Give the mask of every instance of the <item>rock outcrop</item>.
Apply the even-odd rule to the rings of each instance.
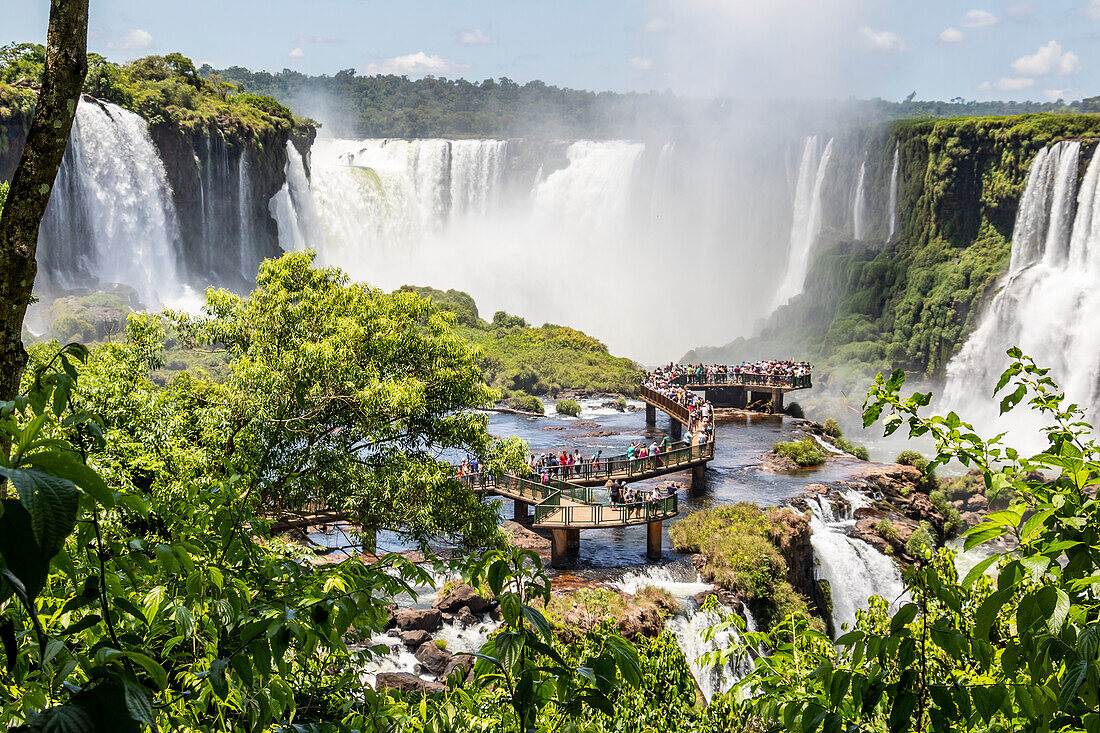
[[[439,610],[433,609],[397,609],[392,616],[396,627],[404,631],[419,630],[430,632],[438,631],[442,626],[442,616]]]
[[[471,586],[467,584],[460,584],[444,595],[439,597],[432,605],[436,609],[443,613],[458,614],[462,608],[468,608],[472,614],[479,614],[487,611],[491,603],[483,597]]]
[[[447,686],[440,682],[424,680],[411,673],[399,672],[386,672],[377,674],[375,686],[379,690],[386,689],[403,692],[429,694],[445,690]]]

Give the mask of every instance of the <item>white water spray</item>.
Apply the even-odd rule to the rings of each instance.
[[[861,163],[853,205],[853,236],[856,241],[863,241],[865,237],[867,225],[865,220],[866,212],[866,194],[865,189],[866,167],[866,161]]]
[[[888,197],[888,223],[889,221],[887,241],[892,241],[897,231],[898,211],[898,194],[900,163],[900,144],[896,144],[894,153]]]

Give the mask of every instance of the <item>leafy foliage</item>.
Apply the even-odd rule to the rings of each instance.
[[[581,412],[581,406],[574,400],[570,399],[558,400],[554,410],[559,414],[575,417],[579,416]]]
[[[1009,508],[987,515],[984,522],[966,532],[966,549],[1009,535],[1019,544],[1015,552],[990,555],[959,580],[950,549],[926,555],[907,571],[908,597],[893,615],[883,599],[874,600],[853,629],[837,640],[837,647],[795,615],[767,635],[748,634],[749,642],[765,644],[776,651],[740,684],[737,707],[743,719],[802,731],[858,729],[899,731],[1100,730],[1100,604],[1095,593],[1100,577],[1100,506],[1095,489],[1100,480],[1100,452],[1078,406],[1068,404],[1047,373],[1017,349],[1011,349],[1012,364],[996,386],[1005,412],[1025,401],[1047,418],[1047,449],[1029,458],[1002,443],[1002,436],[985,441],[955,413],[927,418],[918,412],[932,399],[929,393],[900,396],[905,377],[900,370],[888,378],[880,375],[865,404],[864,422],[869,426],[883,416],[887,435],[907,426],[911,437],[929,437],[937,448],[932,467],[954,459],[980,469],[988,490],[1012,488],[1016,495]],[[1054,480],[1046,481],[1036,471],[1050,472]]]
[[[826,459],[825,455],[817,445],[808,437],[797,441],[777,442],[773,447],[773,452],[777,455],[788,458],[800,467],[809,467],[818,466],[824,463]]]

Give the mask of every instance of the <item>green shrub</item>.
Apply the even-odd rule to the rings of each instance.
[[[869,455],[867,449],[862,446],[856,446],[844,437],[840,436],[835,439],[835,445],[842,450],[859,459],[865,461],[869,460]]]
[[[805,417],[803,409],[797,402],[793,402],[787,405],[786,411],[789,416],[800,419]]]
[[[538,398],[518,390],[512,398],[512,407],[515,409],[537,414],[541,415],[545,414],[544,404]]]
[[[575,417],[579,416],[581,412],[581,407],[575,400],[569,399],[564,399],[557,402],[555,408],[557,413],[560,414]]]
[[[865,461],[869,461],[869,452],[865,446],[856,446],[853,455],[860,460]]]
[[[788,458],[801,467],[817,466],[823,464],[826,459],[825,455],[811,439],[807,438],[802,440],[776,443],[773,447],[773,453]]]
[[[874,531],[881,537],[889,543],[894,544],[900,541],[900,536],[895,526],[887,519],[884,518],[874,525]]]
[[[616,408],[621,411],[625,411],[628,405],[626,400],[624,396],[619,396],[616,401]]]
[[[927,462],[919,452],[907,449],[898,454],[896,459],[896,463],[903,465],[917,466],[918,462],[926,464]]]
[[[842,437],[842,430],[838,422],[832,418],[828,418],[823,425],[823,429],[826,435],[835,439]]]
[[[928,522],[922,521],[919,526],[913,533],[907,541],[905,545],[905,552],[910,556],[916,559],[923,559],[928,554],[934,553],[936,546],[931,532],[931,528]]]
[[[445,639],[435,639],[434,642],[437,648],[441,650],[446,650],[447,646],[447,643]]]
[[[943,492],[939,490],[932,490],[929,495],[930,500],[937,510],[944,518],[944,534],[947,539],[956,536],[961,529],[965,526],[958,509],[952,505]]]

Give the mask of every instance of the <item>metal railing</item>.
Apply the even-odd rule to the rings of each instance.
[[[672,383],[681,386],[697,385],[702,386],[710,385],[783,387],[784,388],[799,389],[812,387],[811,375],[781,375],[727,372],[711,374],[686,374],[677,376],[672,379]]]
[[[663,519],[678,514],[678,495],[674,493],[655,501],[644,501],[627,504],[565,504],[548,501],[535,507],[534,521],[536,525],[547,527],[596,527],[608,525],[641,524]]]
[[[650,402],[666,412],[685,425],[690,426],[691,412],[688,407],[673,399],[644,385],[641,388],[641,395],[645,401]]]

